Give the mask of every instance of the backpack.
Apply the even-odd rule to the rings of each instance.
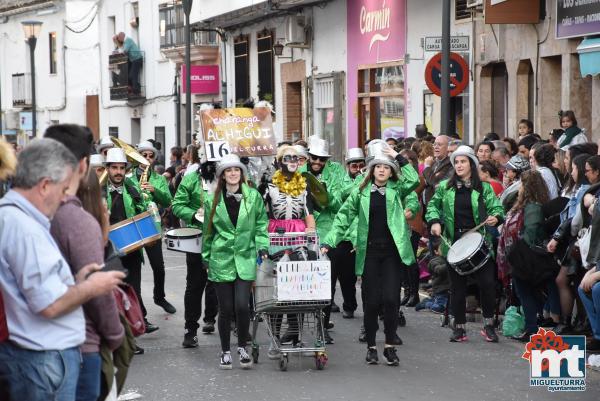
[[[126,319],[129,324],[133,335],[137,337],[145,333],[146,329],[143,314],[135,290],[129,284],[124,284],[113,290],[113,294],[120,312]]]

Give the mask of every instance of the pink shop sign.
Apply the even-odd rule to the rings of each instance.
[[[347,43],[349,44],[347,53],[348,69],[347,91],[348,95],[348,134],[349,146],[355,146],[357,142],[358,128],[357,114],[358,100],[358,65],[373,64],[382,62],[403,60],[406,47],[406,0],[355,0],[348,1],[347,16]]]
[[[191,68],[191,94],[218,94],[220,90],[219,69],[219,65],[193,65]],[[186,70],[185,65],[182,65],[181,78],[182,93],[186,93]]]

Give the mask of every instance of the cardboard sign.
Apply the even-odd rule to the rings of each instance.
[[[232,108],[228,109],[216,109],[203,111],[200,116],[207,159],[212,161],[219,160],[227,153],[234,153],[241,157],[248,156],[264,156],[275,155],[277,150],[275,134],[274,134],[270,109],[266,108]]]
[[[281,302],[284,301],[294,301],[327,300],[331,299],[331,261],[289,261],[289,262],[277,262],[277,300]]]

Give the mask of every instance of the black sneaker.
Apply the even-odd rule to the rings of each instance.
[[[492,325],[485,325],[483,329],[481,330],[481,334],[485,339],[488,343],[489,342],[497,343],[499,340],[494,328]]]
[[[176,308],[165,299],[164,298],[159,300],[153,300],[156,305],[161,307],[166,312],[170,314],[172,314],[176,313]]]
[[[209,334],[214,333],[215,329],[215,323],[213,322],[205,322],[202,328],[202,333],[205,334]]]
[[[374,365],[378,364],[378,356],[377,349],[375,348],[368,348],[367,352],[366,359],[367,364]]]
[[[397,333],[396,333],[392,342],[390,345],[397,345],[399,346],[403,344],[403,342],[401,338],[399,337]]]
[[[325,328],[328,330],[332,330],[334,327],[335,326],[333,322],[329,321],[331,322],[328,322]]]
[[[221,353],[220,362],[220,369],[227,370],[233,369],[232,368],[232,361],[231,354],[228,350],[228,352],[223,352]]]
[[[145,353],[145,350],[143,348],[136,345],[136,347],[134,351],[134,355],[141,355]]]
[[[239,362],[242,369],[249,369],[253,366],[253,362],[252,358],[251,358],[243,347],[238,347]]]
[[[196,332],[186,329],[184,333],[184,339],[182,343],[183,348],[194,348],[198,346],[198,340]]]
[[[362,343],[366,343],[366,332],[364,326],[361,326],[360,332],[359,336],[358,341]]]
[[[158,330],[159,330],[159,327],[151,323],[146,319],[144,319],[144,324],[145,322],[146,329],[145,333],[148,334],[149,334]]]
[[[345,319],[353,319],[354,317],[354,312],[352,311],[348,311],[344,310],[342,314],[342,317]]]
[[[334,302],[332,302],[331,308],[331,312],[334,313],[339,313],[340,311],[340,309],[338,305]]]
[[[298,342],[298,335],[295,335],[287,332],[281,337],[280,342],[281,344],[285,345],[294,344]]]
[[[334,340],[333,339],[330,335],[328,331],[329,330],[324,330],[324,339],[326,344],[334,344]]]
[[[467,337],[466,332],[464,328],[455,328],[450,338],[450,342],[462,342],[467,341]]]
[[[398,366],[399,364],[399,359],[396,352],[396,348],[394,347],[385,347],[384,349],[383,356],[388,366]]]
[[[530,332],[526,330],[519,334],[509,337],[512,339],[516,340],[520,342],[526,343],[530,341],[530,337],[535,334],[537,333],[535,332]]]

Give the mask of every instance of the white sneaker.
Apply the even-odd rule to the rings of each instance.
[[[231,354],[228,350],[227,352],[223,352],[221,353],[220,362],[220,369],[227,370],[233,369],[232,368],[232,361]]]
[[[242,369],[249,369],[253,366],[253,362],[252,358],[251,358],[243,347],[238,347],[239,362]]]

